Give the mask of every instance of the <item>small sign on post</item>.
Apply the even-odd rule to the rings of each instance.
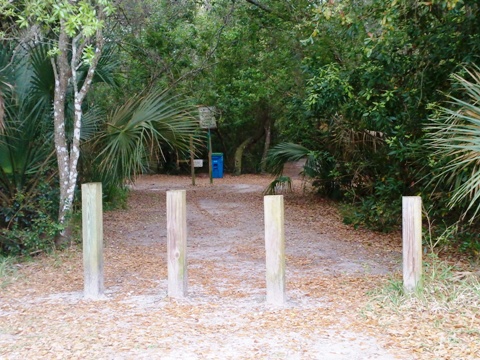
[[[282,305],[286,302],[285,289],[285,242],[284,219],[284,206],[283,195],[269,195],[264,197],[265,235],[266,263],[266,281],[267,291],[266,302],[275,305]]]
[[[216,121],[215,117],[216,107],[209,107],[203,106],[198,108],[199,112],[200,127],[204,129],[208,129],[208,153],[209,169],[209,173],[210,183],[213,184],[212,169],[212,149],[210,129],[216,128]]]
[[[205,129],[212,129],[216,128],[216,121],[215,117],[216,107],[211,107],[203,106],[198,108],[199,114],[199,116],[200,128]]]
[[[403,249],[403,281],[404,287],[407,292],[411,292],[416,290],[421,285],[422,275],[422,203],[421,197],[417,196],[407,196],[402,198],[402,227]]]
[[[203,159],[194,159],[194,167],[203,167]]]
[[[102,197],[102,183],[88,183],[82,185],[82,227],[83,249],[84,279],[84,298],[99,299],[103,294],[104,283],[103,266],[103,220]]]

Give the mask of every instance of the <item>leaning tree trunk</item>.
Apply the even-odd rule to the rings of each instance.
[[[244,150],[248,147],[254,144],[259,140],[261,139],[265,132],[265,128],[262,126],[261,130],[254,136],[248,138],[240,144],[240,146],[236,148],[235,156],[234,161],[235,159],[234,168],[234,175],[241,175],[242,171],[242,161]]]
[[[254,140],[254,138],[253,137],[249,137],[243,142],[241,144],[236,150],[235,152],[234,163],[234,175],[241,175],[242,167],[242,163],[243,153],[246,147],[252,144]]]

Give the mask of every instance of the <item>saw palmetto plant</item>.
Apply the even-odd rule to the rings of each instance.
[[[153,91],[145,96],[137,96],[113,111],[107,118],[95,140],[95,147],[98,151],[97,159],[101,172],[107,177],[125,180],[133,180],[148,164],[148,160],[154,151],[160,149],[163,144],[179,151],[188,151],[190,138],[194,136],[197,143],[197,136],[198,122],[192,114],[193,109],[189,104],[162,91]]]
[[[480,68],[465,69],[467,76],[453,75],[454,80],[465,95],[463,99],[451,96],[447,106],[440,108],[438,115],[433,118],[431,124],[427,127],[429,144],[435,149],[435,155],[443,164],[436,178],[437,182],[443,182],[449,185],[452,192],[450,206],[461,205],[464,219],[467,215],[472,222],[480,210],[480,73]]]

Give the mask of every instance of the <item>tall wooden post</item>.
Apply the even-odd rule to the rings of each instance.
[[[409,196],[407,197],[402,197],[402,226],[403,248],[403,281],[404,287],[407,292],[411,292],[421,285],[422,275],[422,201],[420,196]]]
[[[266,278],[267,294],[266,299],[267,303],[275,305],[282,305],[286,302],[285,289],[285,243],[284,220],[284,206],[283,195],[270,195],[264,197],[265,233],[266,265]]]
[[[103,295],[104,285],[103,262],[103,220],[102,197],[102,183],[88,183],[82,185],[82,221],[83,253],[84,275],[84,297],[95,299]]]
[[[194,155],[193,136],[190,136],[190,161],[191,169],[192,185],[195,186],[195,172]]]
[[[187,238],[186,211],[186,190],[175,190],[173,191],[167,191],[167,245],[168,267],[168,297],[186,297],[188,279],[187,274],[186,246]]]
[[[211,136],[210,127],[208,130],[208,152],[209,170],[210,184],[213,184],[213,180],[212,165],[212,149]]]

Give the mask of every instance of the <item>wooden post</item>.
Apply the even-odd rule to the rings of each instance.
[[[283,195],[270,195],[264,197],[265,233],[266,265],[266,276],[267,294],[266,299],[267,303],[275,305],[282,305],[286,302],[285,289],[285,243],[284,220],[284,206]]]
[[[84,297],[88,298],[97,299],[103,295],[104,285],[103,262],[103,220],[102,197],[102,183],[88,183],[82,185],[82,224],[83,246],[84,282]]]
[[[407,197],[402,197],[402,221],[403,251],[403,281],[404,287],[407,292],[411,292],[421,285],[422,275],[422,201],[420,196],[409,196]]]
[[[168,297],[186,297],[188,279],[187,278],[186,244],[187,240],[186,209],[186,190],[175,190],[173,191],[167,191],[167,244],[168,266]]]
[[[210,129],[208,129],[208,152],[209,170],[210,184],[213,184],[213,180],[212,165],[212,149],[211,136]]]
[[[195,186],[195,174],[194,157],[194,151],[193,140],[193,136],[190,136],[190,159],[191,169],[192,185]]]

